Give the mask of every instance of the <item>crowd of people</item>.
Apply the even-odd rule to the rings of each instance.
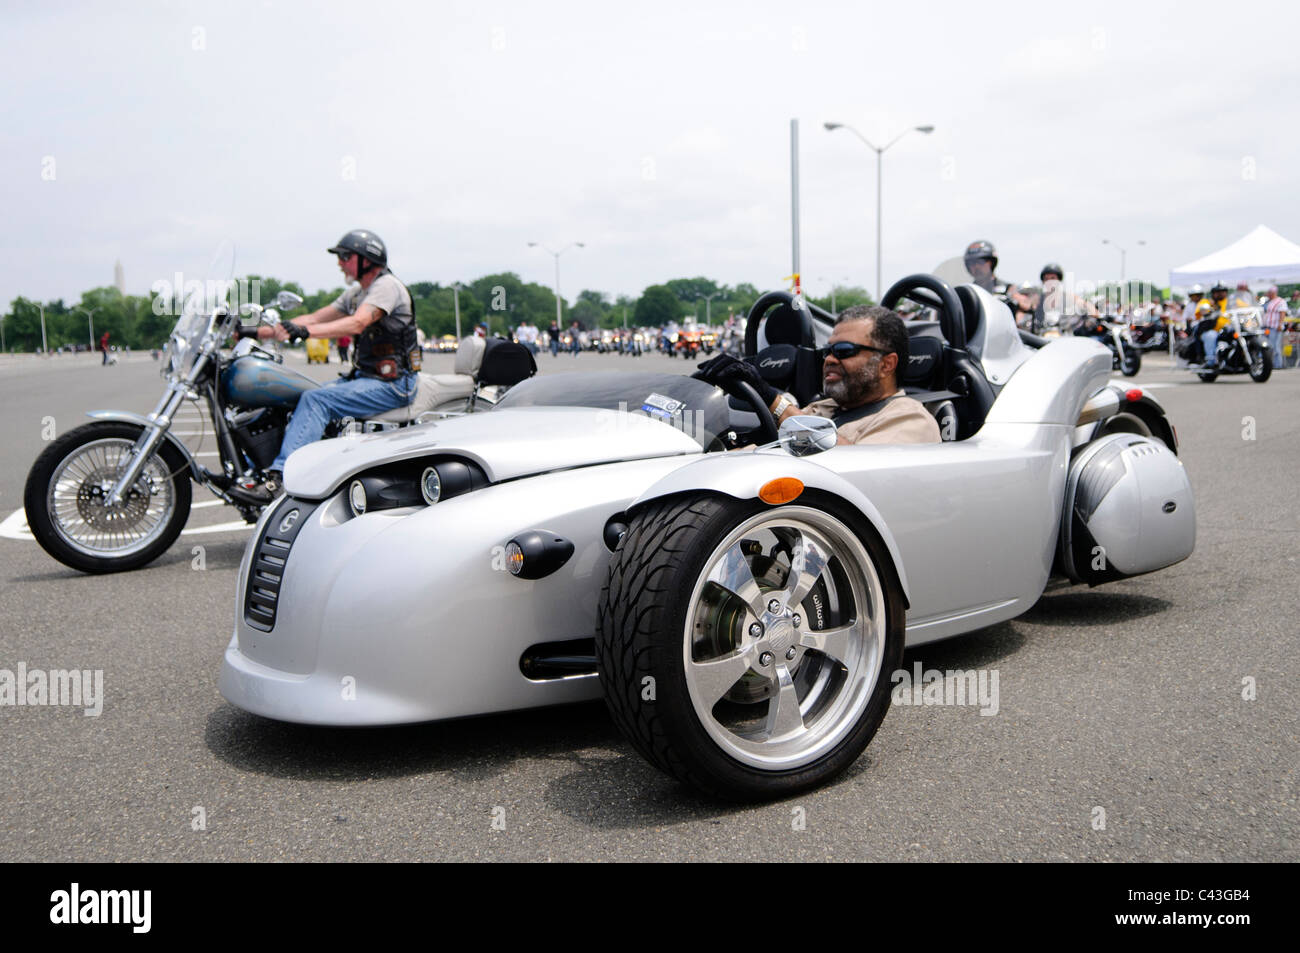
[[[1262,308],[1262,326],[1268,333],[1274,369],[1296,364],[1300,332],[1300,291],[1285,299],[1272,284],[1258,297],[1243,280],[1232,290],[1218,282],[1208,291],[1200,284],[1192,285],[1185,298],[1172,295],[1166,299],[1157,295],[1145,300],[1122,293],[1117,300],[1101,295],[1087,297],[1073,293],[1066,283],[1064,267],[1054,262],[1042,266],[1037,284],[1027,281],[1018,286],[1001,280],[996,274],[998,259],[993,244],[978,240],[967,247],[963,260],[972,282],[1005,301],[1011,309],[1018,326],[1035,334],[1092,334],[1103,319],[1135,327],[1158,325],[1170,342],[1195,334],[1200,336],[1211,367],[1219,333],[1228,322],[1227,313],[1238,309]],[[1292,340],[1291,354],[1286,353],[1287,340]]]

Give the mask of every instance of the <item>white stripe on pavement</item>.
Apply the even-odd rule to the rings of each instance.
[[[26,521],[24,508],[13,512],[0,523],[0,538],[30,541],[35,541]],[[240,520],[183,530],[180,535],[192,535],[251,530],[253,525]],[[191,504],[195,508],[224,504],[222,500],[211,500]]]

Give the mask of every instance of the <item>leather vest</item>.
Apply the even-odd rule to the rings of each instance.
[[[355,341],[354,364],[357,373],[362,376],[390,380],[394,380],[409,372],[417,372],[422,368],[421,355],[416,328],[414,299],[405,285],[412,315],[408,321],[393,329],[393,315],[387,314],[364,329]],[[385,268],[377,278],[392,273]]]

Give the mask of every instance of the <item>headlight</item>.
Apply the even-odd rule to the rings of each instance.
[[[421,493],[426,503],[430,505],[436,504],[440,500],[442,490],[441,481],[437,470],[432,466],[425,469],[421,478]]]
[[[367,494],[363,483],[359,480],[354,480],[349,488],[348,497],[348,502],[354,516],[361,516],[366,512],[367,502]]]
[[[346,495],[348,506],[353,516],[424,505],[428,506],[488,485],[488,480],[480,467],[468,461],[448,458],[426,460],[396,462],[356,474],[347,486]]]

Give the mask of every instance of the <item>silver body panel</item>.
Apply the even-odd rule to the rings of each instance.
[[[235,627],[221,675],[221,693],[241,708],[284,721],[348,725],[423,721],[599,698],[594,675],[534,682],[521,674],[520,656],[536,643],[590,638],[610,556],[602,535],[608,519],[648,500],[680,492],[711,492],[751,499],[769,478],[791,475],[853,507],[876,528],[893,560],[908,601],[907,644],[915,645],[975,630],[1022,614],[1041,596],[1052,570],[1078,419],[1086,401],[1107,383],[1111,353],[1095,342],[1070,338],[1024,356],[1003,355],[1019,362],[978,434],[963,442],[928,445],[838,447],[814,456],[794,458],[775,446],[749,452],[704,454],[692,438],[658,421],[590,409],[507,409],[392,432],[310,445],[289,458],[285,485],[293,497],[324,501],[301,529],[286,564],[278,619],[271,632],[259,632],[242,621],[249,554],[241,568]],[[349,517],[343,498],[347,478],[380,462],[451,452],[479,462],[494,485],[428,506]],[[536,528],[573,541],[574,555],[551,576],[530,582],[505,572],[500,549],[515,535]],[[265,529],[259,524],[250,553]]]

